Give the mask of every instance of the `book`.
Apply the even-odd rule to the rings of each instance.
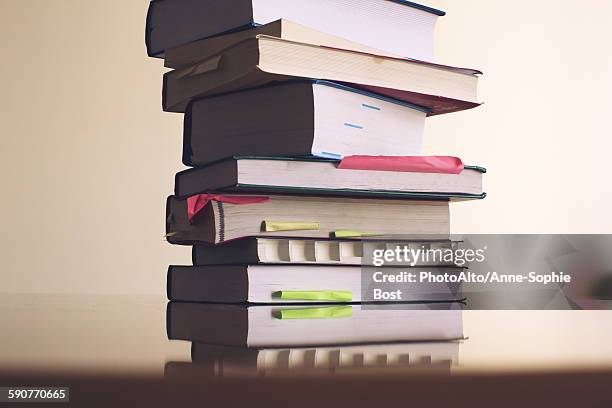
[[[188,166],[199,166],[234,156],[304,156],[311,155],[337,158],[349,155],[420,155],[427,110],[420,107],[326,81],[290,83],[265,87],[195,100],[187,106],[185,117],[183,153],[183,163]]]
[[[349,3],[339,0],[241,0],[223,1],[201,0],[152,0],[149,6],[146,24],[146,44],[148,55],[162,58],[167,49],[191,43],[204,38],[270,23],[281,18],[288,19],[317,30],[377,49],[405,57],[429,60],[433,59],[434,30],[437,19],[445,12],[404,0],[354,0]]]
[[[244,40],[253,38],[261,34],[293,41],[335,48],[344,49],[397,58],[402,56],[393,54],[352,41],[322,32],[285,19],[281,19],[270,23],[250,29],[246,29],[193,42],[180,46],[166,49],[164,53],[164,66],[170,68],[184,68],[215,55],[232,46]]]
[[[307,193],[311,194],[360,195],[417,196],[474,199],[484,198],[483,187],[483,175],[486,169],[467,165],[460,174],[423,173],[343,169],[337,168],[337,161],[313,158],[253,157],[236,157],[203,167],[182,171],[175,176],[175,194],[180,197],[186,197],[208,191],[249,192]]]
[[[315,238],[329,238],[337,231],[355,231],[370,235],[389,235],[398,234],[420,236],[439,235],[446,236],[450,234],[449,202],[441,200],[435,201],[333,197],[276,195],[261,196],[240,194],[232,196],[232,199],[261,199],[261,202],[252,204],[235,204],[226,201],[226,196],[215,196],[204,205],[199,212],[189,219],[188,200],[170,196],[167,201],[166,224],[167,239],[170,243],[191,245],[196,242],[219,243],[245,237],[254,236],[270,237],[277,236]]]
[[[413,304],[402,305],[402,310],[380,305],[374,310],[360,305],[344,305],[339,307],[346,311],[343,317],[325,319],[280,319],[276,317],[283,310],[319,310],[322,306],[292,306],[266,305],[262,306],[226,305],[170,302],[167,307],[167,333],[170,340],[180,340],[230,346],[261,348],[290,347],[321,347],[329,345],[336,345],[405,342],[410,341],[442,341],[463,339],[462,305],[455,303]],[[326,308],[339,308],[332,305]]]
[[[298,79],[317,79],[340,83],[427,108],[430,116],[478,107],[477,95],[478,71],[462,68],[457,68],[415,60],[409,60],[386,57],[346,50],[342,50],[285,40],[259,34],[255,39],[248,39],[226,49],[221,53],[189,67],[164,73],[163,105],[164,111],[183,112],[192,99],[262,86],[277,82],[294,81]]]
[[[168,300],[185,302],[242,303],[266,304],[271,303],[329,303],[376,302],[372,291],[367,291],[365,299],[362,293],[362,284],[374,270],[366,271],[359,266],[289,265],[211,265],[207,266],[170,266],[168,270],[167,285]],[[393,291],[401,290],[401,296],[388,301],[406,302],[425,301],[457,301],[462,299],[460,284],[419,282],[410,284],[397,284],[392,287]],[[419,273],[426,271],[434,275],[439,274],[458,275],[464,269],[456,267],[431,267],[379,268],[375,269],[385,274]]]
[[[326,264],[355,265],[370,264],[371,260],[364,256],[364,245],[367,251],[376,249],[392,249],[407,247],[411,250],[416,251],[420,249],[424,251],[433,250],[453,250],[457,248],[458,242],[439,240],[441,241],[391,241],[370,239],[366,242],[359,240],[304,239],[266,238],[251,237],[236,240],[218,245],[208,245],[204,244],[194,245],[192,249],[192,260],[194,265],[255,264]],[[455,266],[452,261],[446,262],[442,259],[418,259],[414,262],[414,266]],[[393,262],[386,262],[387,265],[393,265]]]
[[[165,366],[165,375],[172,375],[171,370],[191,369],[194,374],[222,378],[249,376],[280,376],[288,374],[346,375],[359,374],[395,374],[435,370],[436,374],[449,373],[451,368],[459,364],[459,341],[433,341],[431,342],[420,342],[317,347],[267,348],[257,348],[226,346],[195,342],[191,346],[191,363],[185,363],[179,368],[180,362]]]

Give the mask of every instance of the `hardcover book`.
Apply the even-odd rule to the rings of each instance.
[[[449,240],[427,241],[393,241],[370,239],[366,241],[351,239],[342,240],[269,238],[253,237],[236,240],[218,245],[208,245],[204,244],[194,245],[192,249],[192,260],[194,265],[253,264],[317,264],[340,265],[359,265],[371,263],[366,254],[364,258],[364,245],[366,251],[372,251],[376,249],[394,251],[398,248],[408,247],[410,251],[438,251],[453,250],[457,248],[458,243]],[[440,257],[432,260],[424,259],[416,259],[413,266],[455,266],[451,260],[447,262]],[[394,262],[385,262],[387,266]]]
[[[177,174],[175,180],[175,194],[181,198],[209,191],[252,192],[268,192],[348,196],[352,195],[413,198],[476,199],[484,198],[482,179],[485,169],[468,165],[458,174],[429,173],[343,169],[338,168],[336,160],[310,158],[255,157],[236,157],[204,167],[186,170]]]
[[[427,60],[433,60],[434,31],[437,18],[446,14],[439,10],[405,0],[353,0],[349,2],[341,0],[236,0],[229,1],[198,0],[154,0],[150,3],[146,25],[146,45],[149,56],[163,57],[167,49],[191,43],[201,39],[221,34],[259,26],[284,18],[325,33],[403,57]]]
[[[167,238],[170,243],[189,245],[198,242],[212,243],[216,244],[250,236],[275,237],[329,238],[338,231],[354,231],[369,235],[406,235],[423,236],[436,235],[449,236],[450,230],[449,201],[434,201],[332,197],[275,195],[262,196],[242,194],[230,197],[214,195],[202,205],[200,211],[190,217],[188,200],[169,197],[167,203]],[[239,204],[235,200],[255,200],[259,201],[252,204]]]
[[[166,67],[175,69],[188,67],[198,62],[213,56],[234,45],[244,40],[254,38],[258,35],[267,35],[292,41],[340,49],[344,49],[397,58],[402,57],[352,41],[325,33],[285,19],[281,19],[265,25],[208,38],[165,50],[164,57],[164,63]]]
[[[169,72],[164,75],[163,104],[164,110],[172,112],[184,112],[189,102],[197,98],[263,86],[278,82],[294,81],[298,79],[315,79],[338,82],[395,99],[427,108],[430,116],[473,108],[479,105],[477,98],[477,87],[479,71],[440,65],[421,61],[386,57],[295,42],[258,34],[256,38],[243,41],[214,56],[189,67]]]
[[[167,309],[167,335],[171,339],[230,346],[262,348],[291,347],[322,347],[328,345],[383,343],[414,341],[439,341],[463,339],[462,305],[457,303],[411,304],[402,305],[402,310],[380,305],[375,310],[360,305],[324,306],[271,305],[265,306],[225,305],[169,302]],[[292,311],[291,315],[304,317],[300,318],[284,319],[282,315]],[[319,318],[309,318],[309,316],[319,316]]]
[[[185,118],[183,152],[183,163],[189,166],[199,166],[234,156],[304,156],[311,155],[337,158],[349,155],[420,155],[427,109],[367,92],[324,81],[310,81],[271,86],[213,97],[195,100],[187,107]]]
[[[242,303],[266,304],[275,303],[332,303],[375,302],[374,297],[368,298],[362,295],[362,282],[365,271],[359,266],[287,265],[212,265],[208,266],[169,266],[167,288],[169,300],[183,302]],[[459,284],[421,282],[413,284],[401,286],[401,297],[388,301],[405,302],[434,301],[460,301],[462,297]],[[434,274],[458,275],[463,269],[456,267],[405,267],[401,268],[386,268],[386,274],[410,272],[418,275],[422,270]]]

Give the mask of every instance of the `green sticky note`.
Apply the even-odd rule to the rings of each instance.
[[[273,293],[273,297],[282,299],[283,300],[308,301],[335,301],[348,302],[352,301],[352,291],[280,291]]]
[[[262,226],[263,232],[293,231],[312,230],[320,230],[320,224],[316,222],[290,222],[268,221],[264,221]]]
[[[368,237],[372,237],[379,236],[382,234],[355,231],[347,230],[340,230],[332,233],[332,238],[351,238]]]
[[[352,317],[352,306],[331,306],[329,307],[298,309],[284,309],[277,312],[276,317],[282,320],[319,319],[326,319],[347,318]]]

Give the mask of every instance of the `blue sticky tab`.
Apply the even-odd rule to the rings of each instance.
[[[362,104],[362,107],[374,110],[380,111],[381,109],[382,108],[371,105],[367,104],[363,103],[365,104]]]
[[[364,129],[364,127],[359,125],[348,123],[344,123],[344,127],[345,126],[357,129]]]

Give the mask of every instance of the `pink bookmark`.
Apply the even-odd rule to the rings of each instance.
[[[341,169],[404,172],[429,173],[452,174],[460,174],[464,169],[464,165],[460,158],[447,156],[346,156],[340,163],[338,168]]]
[[[270,201],[270,197],[254,196],[228,196],[213,194],[200,194],[187,198],[187,209],[189,222],[211,201],[216,201],[220,202],[240,205],[245,204],[255,204]]]

